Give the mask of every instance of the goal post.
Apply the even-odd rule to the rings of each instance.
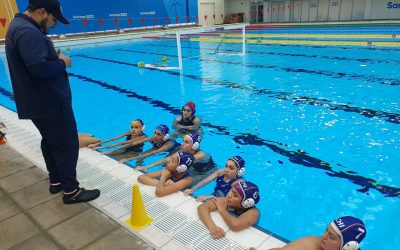
[[[224,25],[205,27],[198,27],[188,28],[170,32],[164,32],[160,33],[155,36],[146,36],[147,39],[151,39],[152,43],[151,46],[155,48],[153,53],[149,52],[148,53],[153,55],[152,63],[148,62],[140,62],[140,67],[162,70],[179,70],[182,74],[183,66],[183,59],[188,58],[187,54],[193,53],[197,53],[201,56],[207,56],[214,57],[226,55],[245,55],[246,51],[246,32],[245,30],[246,24],[229,24]]]
[[[246,24],[230,24],[228,25],[215,26],[209,27],[205,27],[193,28],[181,30],[176,32],[176,36],[178,63],[178,67],[181,72],[183,70],[182,53],[182,47],[181,40],[183,36],[189,41],[203,43],[210,43],[214,44],[214,50],[212,54],[220,54],[245,55],[246,51],[246,35],[245,30]],[[237,44],[241,45],[240,48],[224,50],[223,51],[222,47],[230,46],[230,44]]]

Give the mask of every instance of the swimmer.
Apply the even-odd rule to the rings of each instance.
[[[183,136],[191,132],[196,132],[201,136],[202,136],[203,132],[200,126],[201,121],[199,117],[195,116],[196,110],[195,105],[193,102],[189,101],[182,108],[182,115],[174,120],[172,126],[175,130],[173,134],[172,132],[171,138],[175,138],[179,136]]]
[[[190,154],[180,151],[170,156],[166,167],[162,170],[155,172],[143,174],[138,177],[138,181],[146,185],[156,186],[155,194],[160,197],[175,193],[186,188],[192,184],[192,178],[187,171],[193,164],[195,158]],[[160,177],[159,182],[156,178]]]
[[[240,231],[256,224],[260,215],[259,211],[255,206],[259,201],[260,199],[258,187],[254,184],[243,180],[233,185],[226,197],[220,198],[216,197],[198,206],[197,210],[200,218],[209,231],[210,234],[213,239],[218,239],[225,236],[225,232],[221,227],[217,226],[209,214],[214,211],[218,211],[224,221],[232,231]]]
[[[193,183],[197,183],[202,177],[202,175],[205,175],[211,171],[214,171],[215,167],[215,164],[212,158],[209,154],[205,152],[200,149],[200,141],[201,141],[200,137],[195,131],[185,136],[182,144],[180,150],[186,153],[193,155],[195,160],[193,166],[189,171],[193,178]],[[155,166],[161,165],[166,163],[170,160],[170,156],[159,160],[146,166],[141,167],[141,166],[137,167],[137,168],[145,171]]]
[[[149,140],[153,146],[152,148],[142,153],[137,156],[128,158],[119,161],[123,163],[132,160],[138,160],[136,165],[141,165],[144,159],[150,156],[163,152],[168,152],[168,155],[172,155],[172,154],[177,152],[180,148],[180,144],[175,141],[176,140],[169,139],[169,129],[166,125],[162,124],[155,129],[154,136],[150,139]],[[140,170],[144,167],[139,167],[135,170]]]
[[[271,250],[339,250],[356,250],[360,249],[359,245],[366,235],[366,228],[364,224],[360,219],[350,216],[344,216],[336,219],[327,227],[322,237],[314,236],[310,236],[301,238],[292,242],[281,248],[275,248]]]
[[[121,134],[111,138],[101,141],[97,143],[91,144],[88,147],[96,150],[113,147],[117,147],[117,148],[106,152],[102,152],[102,154],[112,154],[118,159],[134,156],[138,154],[143,151],[144,142],[150,140],[143,132],[145,128],[144,122],[140,119],[134,119],[131,123],[130,131]],[[125,137],[125,141],[101,146],[102,144],[122,138]]]
[[[190,195],[196,190],[212,181],[212,180],[216,179],[216,185],[213,194],[204,196],[200,196],[195,200],[199,201],[203,201],[215,197],[225,197],[228,193],[233,185],[238,182],[242,179],[245,172],[245,161],[242,157],[238,156],[233,156],[227,160],[226,164],[224,169],[221,169],[216,171],[205,179],[201,181],[193,187],[184,191],[184,195]]]

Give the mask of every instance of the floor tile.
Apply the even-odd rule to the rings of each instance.
[[[37,235],[17,245],[11,249],[9,250],[56,250],[61,249],[50,239],[43,235]]]
[[[169,240],[170,242],[170,237],[164,233],[156,227],[150,224],[151,225],[149,225],[138,232],[138,233],[146,239],[152,242],[155,246],[159,248],[166,244]]]
[[[29,168],[17,173],[8,176],[4,178],[0,179],[0,187],[2,187],[5,191],[10,193],[18,190],[43,180],[47,178],[47,174],[38,168]]]
[[[0,162],[0,178],[2,178],[11,174],[13,174],[21,171],[31,167],[34,165],[23,157],[19,157],[12,160],[3,162]]]
[[[52,199],[35,207],[31,208],[28,212],[41,226],[42,228],[47,229],[52,227],[57,224],[66,220],[90,208],[88,204],[84,203],[80,203],[68,205],[65,205],[62,201],[61,195],[57,195]]]
[[[68,249],[78,249],[86,245],[116,229],[117,224],[109,218],[102,214],[97,209],[90,208],[84,212],[52,228],[49,232],[54,238],[58,242],[64,247]]]
[[[139,238],[134,236],[131,232],[123,228],[120,228],[110,233],[86,247],[82,249],[87,250],[106,250],[113,249],[126,250],[142,248],[143,249],[154,249],[145,242]]]
[[[26,215],[21,213],[0,222],[0,245],[2,249],[6,249],[15,245],[39,233],[39,229],[30,221]]]
[[[1,198],[0,196],[0,221],[4,220],[19,213],[20,211],[20,210],[13,200],[10,198],[6,196],[2,196]]]
[[[0,159],[0,163],[3,162],[7,162],[11,160],[13,160],[17,158],[21,157],[17,152],[12,149],[12,148],[9,147],[1,151],[2,157]]]
[[[7,149],[8,149],[8,147],[7,143],[3,144],[0,144],[0,151]]]
[[[49,200],[53,198],[58,195],[53,194],[50,194],[48,190],[49,186],[49,181],[47,180],[43,180],[45,181],[42,181],[26,187],[15,192],[11,194],[12,198],[21,206],[26,209],[28,209],[32,207],[40,204]],[[61,200],[61,196],[59,195],[58,194],[60,200]]]

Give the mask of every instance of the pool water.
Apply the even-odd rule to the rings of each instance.
[[[398,172],[400,131],[400,73],[398,66],[400,55],[400,48],[303,46],[289,45],[248,44],[246,56],[217,53],[207,42],[182,41],[183,71],[137,68],[138,61],[153,64],[160,62],[162,56],[167,55],[170,65],[177,65],[175,40],[136,39],[112,44],[98,44],[87,46],[70,46],[70,52],[73,67],[68,69],[73,95],[73,103],[79,131],[93,133],[98,137],[104,139],[129,130],[131,119],[140,118],[145,122],[147,135],[152,135],[155,127],[162,123],[171,126],[173,119],[179,115],[183,104],[190,100],[196,103],[197,114],[202,120],[204,135],[201,148],[212,155],[220,169],[231,155],[242,155],[246,161],[246,179],[256,183],[260,188],[261,200],[257,207],[262,211],[258,226],[290,240],[307,235],[321,235],[329,223],[338,216],[347,215],[357,216],[365,221],[368,230],[362,249],[400,249],[400,239],[392,235],[394,230],[400,227],[400,220],[396,219],[400,211],[400,177]],[[0,54],[2,62],[0,66],[0,104],[15,111],[4,53]],[[200,195],[211,193],[216,183],[212,183],[194,193]],[[155,156],[145,160],[146,165],[162,156]],[[232,50],[237,50],[236,45],[231,45]],[[229,51],[229,44],[224,48]]]

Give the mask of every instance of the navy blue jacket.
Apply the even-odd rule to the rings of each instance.
[[[6,54],[18,115],[20,119],[35,119],[44,117],[60,110],[60,105],[71,105],[71,92],[65,64],[63,60],[59,59],[52,42],[37,23],[29,17],[23,14],[16,14],[9,27],[6,36]]]

